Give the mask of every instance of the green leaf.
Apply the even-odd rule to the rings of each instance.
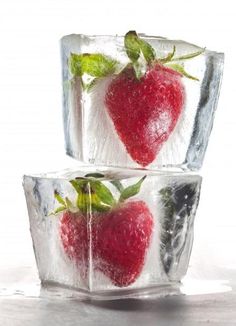
[[[56,214],[65,210],[67,208],[64,206],[59,206],[59,207],[55,209],[54,213]]]
[[[199,79],[198,78],[193,76],[189,74],[184,70],[183,66],[182,66],[178,64],[167,64],[167,66],[178,72],[184,76],[190,79],[197,81],[199,81]]]
[[[133,196],[134,196],[139,193],[141,186],[146,177],[145,175],[144,177],[139,180],[136,184],[129,186],[122,191],[120,197],[119,201],[121,201],[121,202]]]
[[[172,61],[176,61],[185,60],[191,59],[200,55],[205,51],[205,48],[201,50],[196,52],[185,55],[178,57],[173,58]]]
[[[174,44],[172,52],[168,53],[168,55],[164,58],[159,59],[160,62],[163,63],[163,64],[168,62],[172,60],[175,54],[176,48],[176,47]]]
[[[155,60],[156,55],[155,51],[151,45],[142,39],[139,38],[139,42],[140,48],[147,63],[151,63],[154,59]]]
[[[134,31],[129,31],[125,36],[124,42],[127,55],[132,62],[134,62],[138,60],[140,55],[140,48],[139,39],[137,33]]]
[[[75,211],[75,207],[68,197],[65,197],[65,199],[62,198],[59,193],[55,190],[54,192],[54,196],[55,198],[61,205],[58,207],[52,212],[48,215],[55,215],[60,212],[65,211],[63,210]]]
[[[99,173],[89,173],[84,176],[85,177],[99,178],[103,178],[105,176],[103,174]]]
[[[64,206],[66,206],[66,204],[64,200],[56,190],[54,192],[54,196],[57,201]]]
[[[90,210],[100,212],[107,211],[111,209],[116,203],[116,202],[110,190],[101,182],[97,180],[86,178],[77,178],[79,179],[70,180],[70,182],[78,194],[77,199],[77,206],[82,212],[86,213],[90,211]],[[101,177],[101,174],[98,175]]]
[[[118,62],[115,60],[109,57],[102,54],[97,53],[93,54],[86,53],[84,54],[77,54],[71,53],[69,60],[69,68],[72,75],[77,76],[84,76],[82,75],[87,74],[89,75],[96,78],[104,77],[113,73],[114,73]]]
[[[66,208],[65,206],[59,206],[59,207],[54,210],[54,211],[49,214],[49,216],[58,214],[59,213],[67,209]]]
[[[111,192],[102,182],[98,181],[91,181],[90,183],[92,195],[95,191],[96,194],[99,198],[102,204],[105,204],[110,206],[110,207],[114,205],[115,203],[115,201]]]
[[[138,62],[134,62],[133,65],[134,70],[136,78],[139,80],[140,80],[140,79],[145,73],[145,69],[143,69],[143,66]]]
[[[73,204],[67,196],[65,199],[66,206],[67,210],[68,208],[69,210],[74,208],[73,205]]]
[[[123,185],[122,184],[119,180],[114,180],[110,181],[111,184],[115,186],[117,190],[121,193],[124,189]]]
[[[138,37],[137,33],[134,31],[129,31],[125,36],[125,42],[124,40],[126,52],[128,56],[133,63],[137,62],[140,56],[141,51],[145,59],[148,64],[154,60],[156,56],[155,51],[151,45],[142,39]],[[136,68],[134,67],[136,72],[137,70],[137,66]]]
[[[78,55],[73,53],[72,52],[69,58],[68,63],[69,69],[72,75],[77,76],[82,76],[82,55]]]
[[[83,188],[86,184],[86,180],[83,178],[76,178],[78,179],[74,179],[69,181],[74,188],[79,195],[82,191],[82,186]]]
[[[93,89],[97,82],[98,82],[99,78],[94,78],[91,82],[86,84],[84,82],[84,88],[83,86],[84,90],[86,90],[88,92],[89,92]]]

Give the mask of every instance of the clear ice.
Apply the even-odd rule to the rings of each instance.
[[[41,281],[46,284],[55,283],[90,293],[112,292],[141,289],[179,282],[185,274],[188,266],[193,240],[193,226],[200,193],[201,177],[189,174],[167,173],[160,174],[148,171],[124,171],[117,169],[110,170],[106,168],[96,170],[86,167],[79,171],[73,170],[24,177],[24,186],[30,222],[30,228],[36,260]],[[82,179],[86,174],[92,172],[100,173],[99,187],[105,186],[117,201],[120,195],[120,186],[126,189],[130,186],[136,184],[146,175],[137,194],[120,203],[108,213],[103,211],[93,211],[93,205],[96,205],[96,194],[91,185],[89,192],[89,199],[86,203],[90,208],[79,214],[80,218],[79,233],[80,238],[73,242],[78,235],[78,230],[73,229],[74,237],[72,241],[68,233],[68,224],[62,223],[67,211],[61,212],[55,215],[50,214],[61,205],[55,199],[54,192],[76,204],[78,195],[70,180],[85,181],[92,179]],[[128,243],[133,229],[136,243]],[[121,244],[122,235],[127,240]],[[106,219],[106,215],[110,213],[108,223]],[[122,256],[119,251],[122,244]],[[130,249],[135,245],[136,251]],[[121,209],[125,210],[125,218]],[[74,207],[70,210],[75,213]],[[122,264],[126,266],[123,270]]]
[[[141,166],[132,159],[117,133],[105,106],[104,100],[108,86],[111,82],[113,76],[102,78],[96,82],[90,92],[83,90],[80,79],[73,79],[68,67],[68,60],[71,54],[94,53],[101,53],[117,60],[124,66],[129,62],[124,49],[124,37],[116,36],[87,36],[74,34],[62,37],[61,44],[64,100],[63,105],[65,144],[67,154],[81,161],[98,165],[135,168]],[[196,170],[201,167],[212,127],[219,94],[223,68],[223,54],[212,51],[205,50],[201,55],[183,62],[184,68],[190,74],[197,77],[199,81],[192,80],[187,78],[182,78],[186,95],[185,104],[177,123],[174,129],[164,144],[154,160],[147,168],[152,169],[159,169]],[[160,58],[164,57],[176,47],[175,57],[183,56],[198,51],[202,48],[183,41],[175,41],[162,38],[144,36],[144,40],[151,44]]]

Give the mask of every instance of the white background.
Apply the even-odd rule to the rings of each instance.
[[[93,0],[88,1],[58,0],[1,0],[0,7],[0,160],[0,269],[7,266],[30,265],[34,263],[28,226],[27,212],[21,183],[23,173],[44,172],[77,165],[75,161],[64,156],[61,105],[61,74],[59,46],[59,40],[63,35],[72,33],[105,34],[123,34],[131,29],[148,34],[165,36],[176,39],[183,39],[209,49],[225,52],[225,68],[221,94],[213,130],[201,174],[204,176],[201,199],[196,221],[195,243],[192,258],[192,275],[201,277],[204,265],[206,278],[218,278],[214,274],[215,268],[220,266],[227,275],[236,271],[236,204],[235,179],[236,85],[235,81],[236,47],[235,33],[236,19],[235,1],[180,0],[176,1],[134,1]]]

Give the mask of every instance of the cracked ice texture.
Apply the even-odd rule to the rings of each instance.
[[[140,273],[130,285],[121,288],[113,283],[109,276],[103,272],[103,267],[98,269],[99,263],[94,254],[93,237],[88,243],[88,256],[77,265],[67,254],[61,242],[60,226],[63,216],[63,212],[55,216],[48,216],[57,206],[54,197],[55,189],[65,198],[75,199],[76,193],[68,180],[83,176],[88,172],[95,171],[88,168],[81,168],[80,171],[67,171],[24,177],[24,186],[30,222],[30,228],[39,275],[43,283],[56,283],[75,288],[89,293],[110,292],[133,290],[174,283],[182,279],[187,270],[193,241],[193,231],[194,219],[200,194],[201,180],[200,176],[184,174],[160,174],[152,172],[145,173],[146,177],[138,194],[132,198],[128,199],[127,202],[141,202],[145,204],[153,218],[153,227],[150,242],[147,248],[143,265]],[[110,170],[106,169],[100,170],[105,176],[102,181],[110,190],[115,198],[119,196],[118,191],[109,181],[120,180],[125,187],[135,183],[145,174],[141,171],[122,171],[118,169]],[[90,236],[93,231],[93,220],[99,217],[94,213],[90,213],[87,222],[87,229]],[[115,231],[118,238],[120,234]],[[123,224],[118,223],[121,228]],[[118,214],[115,218],[119,218]]]
[[[119,36],[89,36],[73,34],[63,37],[61,41],[62,66],[63,74],[63,91],[64,95],[63,110],[65,145],[67,154],[83,162],[101,165],[136,168],[141,166],[131,158],[119,137],[109,116],[104,101],[107,89],[113,77],[106,77],[97,82],[89,93],[83,90],[79,78],[73,80],[68,68],[68,59],[71,53],[102,53],[116,59],[124,65],[129,62],[123,46],[124,38]],[[213,51],[205,50],[203,54],[190,60],[184,60],[184,67],[186,71],[199,78],[199,81],[194,81],[187,78],[182,78],[186,94],[185,104],[177,123],[169,137],[164,143],[156,158],[147,168],[152,169],[173,169],[196,170],[201,168],[213,123],[214,115],[218,100],[222,76],[224,55]],[[176,57],[199,51],[199,47],[183,41],[175,41],[162,38],[145,36],[144,39],[154,47],[158,57],[164,57],[176,47]],[[162,124],[161,128],[166,125],[168,117],[162,116],[161,120]],[[150,127],[157,129],[158,124]]]

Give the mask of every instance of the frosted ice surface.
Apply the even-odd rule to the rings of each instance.
[[[133,290],[168,284],[179,280],[185,275],[188,265],[193,239],[193,224],[200,193],[201,180],[200,176],[184,174],[162,174],[147,172],[139,193],[112,209],[105,213],[91,210],[78,213],[74,221],[81,224],[77,227],[71,222],[64,224],[64,239],[62,244],[62,221],[65,217],[66,211],[54,215],[50,215],[59,205],[54,196],[55,189],[64,198],[69,198],[76,206],[77,193],[69,181],[83,176],[91,172],[91,168],[81,168],[80,171],[66,171],[59,173],[44,174],[24,177],[24,187],[27,203],[30,222],[30,227],[40,279],[47,283],[53,282],[72,287],[92,293],[107,291]],[[97,171],[105,176],[98,180],[110,190],[116,201],[120,194],[113,181],[120,181],[124,188],[137,183],[145,174],[141,171],[124,172],[118,169]],[[93,203],[95,191],[91,186],[89,201]],[[70,223],[74,231],[70,234],[66,228],[70,228]],[[131,251],[134,245],[131,241],[135,241],[135,251]],[[132,234],[137,234],[138,238],[132,238]],[[65,242],[70,244],[69,248],[64,246]],[[126,241],[120,242],[123,235]],[[110,242],[106,243],[107,238]]]
[[[64,99],[64,125],[66,150],[67,154],[81,161],[102,165],[126,167],[141,167],[138,163],[133,160],[127,151],[125,146],[118,135],[104,103],[105,96],[113,76],[102,78],[96,82],[93,88],[88,92],[83,90],[79,78],[72,79],[68,66],[68,59],[71,53],[102,53],[115,59],[125,66],[128,62],[127,56],[124,50],[123,37],[109,36],[93,36],[69,35],[61,39]],[[200,79],[196,81],[186,78],[181,79],[185,89],[185,104],[175,127],[169,137],[165,142],[153,162],[147,167],[151,169],[158,169],[165,168],[197,170],[201,167],[212,127],[214,115],[218,100],[223,68],[223,54],[212,51],[206,50],[202,54],[194,58],[181,62],[187,72]],[[175,41],[152,37],[145,37],[146,41],[154,47],[158,56],[164,58],[176,45],[176,57],[199,51],[200,47],[181,41]],[[165,112],[161,115],[158,123],[149,124],[151,129],[146,131],[168,128],[169,115]]]

